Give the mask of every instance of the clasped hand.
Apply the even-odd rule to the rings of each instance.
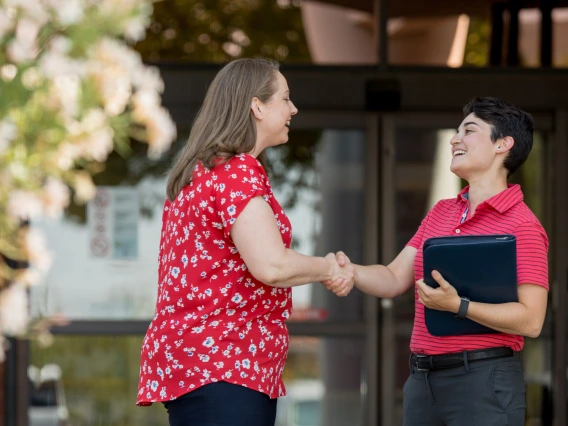
[[[437,270],[432,271],[432,276],[439,285],[439,287],[435,289],[426,284],[423,279],[416,282],[417,290],[420,303],[429,308],[442,311],[448,311],[457,313],[460,303],[460,299],[456,290]]]
[[[322,282],[323,285],[329,290],[333,291],[337,296],[342,297],[347,296],[350,292],[358,278],[354,265],[350,261],[348,257],[343,252],[339,252],[336,254],[330,253],[324,257],[330,263],[332,274],[330,279]]]

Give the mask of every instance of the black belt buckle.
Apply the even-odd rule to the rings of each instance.
[[[416,357],[416,367],[417,371],[428,372],[430,371],[430,368],[421,368],[419,364],[419,358],[427,358],[430,356],[426,355],[417,354]]]

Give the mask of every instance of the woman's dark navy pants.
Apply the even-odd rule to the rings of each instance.
[[[163,403],[168,412],[170,426],[274,426],[276,414],[277,399],[272,399],[260,392],[241,386],[224,382],[217,382],[203,386],[180,397],[175,400]]]

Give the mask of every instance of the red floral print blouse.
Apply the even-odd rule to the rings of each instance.
[[[260,195],[271,206],[282,236],[283,244],[289,249],[291,242],[291,225],[282,208],[274,197],[267,175],[256,158],[248,154],[241,154],[208,170],[201,163],[196,166],[191,183],[184,188],[173,202],[166,200],[163,211],[159,256],[158,291],[155,314],[143,341],[137,405],[148,405],[160,401],[169,401],[209,383],[223,381],[245,386],[275,398],[285,395],[285,389],[281,378],[288,350],[288,332],[285,322],[292,312],[291,289],[270,287],[255,279],[247,269],[230,237],[230,230],[236,219],[251,199]]]

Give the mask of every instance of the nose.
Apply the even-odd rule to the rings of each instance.
[[[451,138],[450,143],[451,145],[455,145],[459,143],[461,139],[458,133],[457,133]]]
[[[298,110],[292,101],[290,101],[291,111],[291,115],[296,115],[298,112]]]

